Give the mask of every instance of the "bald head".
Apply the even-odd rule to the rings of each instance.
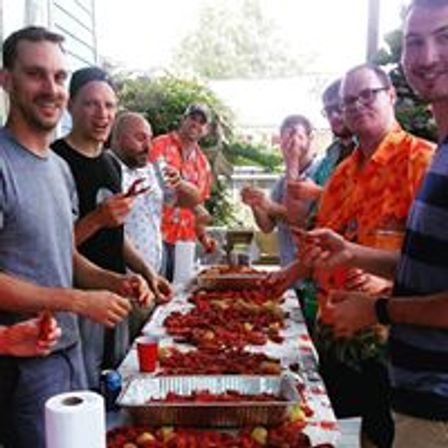
[[[112,134],[112,149],[122,162],[130,168],[137,168],[145,166],[147,162],[152,143],[152,130],[149,123],[142,114],[131,112],[124,112],[117,117]]]

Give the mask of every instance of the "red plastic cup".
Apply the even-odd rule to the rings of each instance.
[[[141,372],[152,372],[156,369],[158,350],[158,338],[153,336],[141,336],[136,339],[137,351],[139,363],[139,367]]]

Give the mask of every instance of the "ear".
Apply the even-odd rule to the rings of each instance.
[[[73,104],[73,99],[69,98],[68,102],[67,103],[67,111],[71,114],[72,114]]]
[[[210,132],[211,128],[210,129],[210,124],[208,123],[206,123],[203,128],[202,131],[201,139],[202,138],[206,137]]]
[[[312,143],[315,138],[316,134],[316,131],[314,130],[313,129],[309,135],[309,140],[310,144]]]
[[[10,73],[9,71],[5,69],[1,69],[0,72],[0,86],[8,93],[10,92],[11,78]]]
[[[388,92],[390,96],[393,105],[394,104],[395,104],[397,97],[396,90],[394,86],[391,86]]]

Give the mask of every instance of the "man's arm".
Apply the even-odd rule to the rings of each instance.
[[[127,267],[134,272],[143,276],[149,285],[157,276],[157,274],[152,267],[147,264],[132,242],[129,237],[125,236],[123,250],[124,260]]]
[[[165,278],[161,276],[149,265],[145,262],[142,256],[128,237],[125,237],[124,248],[124,257],[127,267],[144,278],[150,291],[145,300],[140,303],[144,306],[150,306],[155,296],[157,303],[164,303],[170,300],[173,295],[173,291],[171,285]]]
[[[251,208],[258,227],[265,233],[270,233],[275,228],[277,219],[286,219],[287,213],[285,206],[267,198],[266,194],[260,189],[252,187],[245,187],[241,192],[242,201]]]
[[[409,297],[405,298],[401,297],[398,298],[390,297],[387,307],[390,318],[393,323],[432,327],[444,329],[448,329],[448,291],[424,297]]]
[[[90,261],[75,250],[74,253],[74,262],[75,284],[84,289],[102,289],[114,292],[116,294],[111,294],[111,299],[117,296],[120,300],[118,305],[122,306],[124,300],[128,306],[129,300],[122,298],[126,297],[134,299],[141,305],[146,306],[151,302],[153,295],[149,290],[145,280],[139,275],[129,275],[119,274],[99,267]]]
[[[74,311],[81,298],[72,290],[64,288],[49,288],[40,286],[9,274],[0,273],[0,309],[12,312],[17,312],[36,313],[44,309],[55,311]]]
[[[76,245],[79,246],[89,238],[95,234],[101,229],[115,227],[122,225],[129,212],[130,212],[133,204],[134,198],[133,196],[120,193],[110,197],[105,200],[89,213],[76,221],[74,229]]]
[[[126,316],[131,307],[128,300],[108,291],[95,291],[89,292],[68,288],[53,288],[43,287],[7,274],[0,273],[0,309],[11,312],[23,312],[36,313],[43,310],[73,312],[84,316],[108,326],[114,326]]]
[[[288,265],[274,272],[268,274],[267,278],[262,282],[265,289],[271,292],[275,295],[279,296],[285,292],[288,288],[292,287],[297,280],[308,277],[312,272],[297,259]]]
[[[347,241],[340,235],[329,229],[318,229],[306,232],[299,228],[293,227],[292,231],[294,235],[301,243],[300,260],[306,265],[312,268],[331,269],[342,265],[350,267],[357,267],[374,274],[387,278],[393,278],[395,273],[399,258],[399,252],[372,248]]]
[[[400,252],[396,251],[372,248],[354,243],[348,243],[352,246],[353,258],[350,266],[355,266],[376,275],[393,280],[399,260]]]
[[[185,180],[180,180],[178,187],[176,189],[177,197],[175,205],[179,207],[192,209],[201,204],[202,201],[200,192],[198,188],[193,184]]]
[[[54,346],[61,335],[61,329],[58,327],[55,319],[51,318],[48,331],[45,335],[42,335],[40,329],[40,319],[34,318],[8,326],[0,325],[0,355],[5,355],[21,357],[40,356],[44,356],[50,353],[52,347]]]
[[[272,232],[276,225],[275,221],[271,217],[268,212],[264,207],[260,206],[253,206],[252,209],[253,215],[257,225],[263,233],[268,233]]]
[[[329,303],[326,307],[325,313],[328,318],[328,323],[332,325],[336,334],[343,337],[349,337],[362,329],[370,327],[378,322],[376,311],[376,303],[380,297],[373,297],[369,294],[343,291],[335,291],[331,294]],[[448,329],[448,291],[423,297],[390,297],[386,303],[386,310],[392,324],[403,324],[444,329]]]

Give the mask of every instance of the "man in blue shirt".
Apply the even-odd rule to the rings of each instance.
[[[335,330],[342,338],[377,322],[390,325],[389,349],[392,392],[392,406],[395,412],[395,448],[422,447],[440,448],[448,446],[448,235],[446,224],[448,219],[448,34],[448,0],[413,0],[407,11],[405,20],[402,61],[407,80],[418,94],[430,103],[438,126],[439,147],[409,214],[405,238],[401,253],[371,249],[347,242],[337,235],[326,230],[311,231],[308,240],[310,246],[304,259],[307,264],[330,268],[339,265],[358,266],[384,276],[396,276],[392,297],[374,297],[361,293],[335,292],[328,308]]]

